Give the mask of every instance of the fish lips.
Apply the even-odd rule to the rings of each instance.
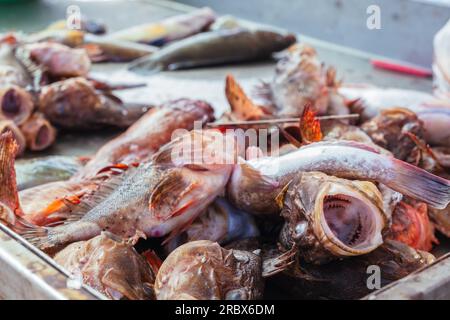
[[[325,186],[319,192],[314,206],[313,231],[317,238],[321,240],[323,246],[334,255],[339,256],[353,256],[365,254],[374,250],[383,243],[382,232],[387,223],[387,218],[381,208],[372,202],[368,197],[364,197],[364,193],[348,189],[336,184],[330,183]]]

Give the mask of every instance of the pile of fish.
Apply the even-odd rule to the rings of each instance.
[[[219,299],[242,300],[285,297],[300,298],[357,299],[373,291],[367,286],[368,267],[375,265],[381,269],[381,285],[386,285],[434,262],[435,258],[430,252],[438,242],[435,231],[450,238],[450,101],[427,93],[344,84],[337,80],[336,70],[325,65],[311,46],[295,43],[295,36],[270,30],[256,29],[228,18],[219,20],[209,8],[203,8],[191,13],[105,35],[96,35],[86,32],[76,33],[54,27],[34,35],[4,38],[4,70],[0,74],[2,88],[1,113],[5,129],[0,136],[0,220],[31,243],[52,257],[61,266],[110,299]],[[255,88],[256,98],[246,94],[231,74],[225,80],[225,92],[231,110],[215,120],[213,102],[181,98],[161,104],[144,106],[120,101],[110,91],[128,86],[108,84],[91,78],[88,73],[92,61],[131,61],[131,70],[147,74],[175,69],[266,58],[280,51],[272,80]],[[88,157],[76,158],[61,156],[15,161],[25,144],[32,150],[55,136],[52,124],[65,131],[112,125],[127,129]],[[34,127],[46,122],[44,133]]]

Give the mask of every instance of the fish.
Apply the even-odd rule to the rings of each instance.
[[[0,88],[12,85],[17,86],[22,88],[26,88],[32,86],[33,80],[31,76],[28,72],[26,68],[21,64],[19,60],[15,55],[14,46],[4,44],[0,46]]]
[[[80,277],[83,282],[107,297],[114,300],[155,300],[154,283],[158,270],[148,263],[145,258],[138,253],[131,244],[125,242],[112,234],[103,231],[101,234],[87,241],[83,241],[72,243],[54,256],[54,261],[72,274],[75,278]]]
[[[14,166],[14,160],[17,153],[18,146],[11,132],[8,132],[0,134],[0,179],[2,187],[0,189],[0,223],[2,221],[8,225],[14,225],[16,222],[16,215],[21,213],[17,190]]]
[[[266,105],[273,109],[273,113],[286,117],[297,117],[301,116],[305,105],[310,105],[318,115],[331,114],[349,114],[348,108],[340,98],[337,91],[338,83],[336,80],[336,72],[334,68],[325,66],[318,58],[316,50],[312,46],[305,44],[294,44],[280,54],[280,58],[276,65],[275,74],[272,80],[268,83],[263,83],[255,88],[257,96],[263,99]]]
[[[193,11],[167,18],[161,21],[144,24],[135,26],[105,35],[107,39],[123,40],[146,43],[147,44],[161,46],[171,42],[191,36],[204,30],[215,20],[216,16],[213,10],[207,7],[204,7]]]
[[[50,252],[73,242],[87,240],[98,235],[103,231],[108,231],[118,236],[135,242],[142,237],[162,237],[168,235],[168,239],[178,234],[194,221],[196,217],[208,207],[218,195],[223,193],[233,167],[223,160],[231,155],[219,149],[220,145],[216,143],[216,139],[221,139],[222,133],[215,131],[194,131],[186,134],[168,144],[155,155],[150,162],[143,163],[135,168],[130,168],[122,175],[118,175],[115,180],[110,180],[100,186],[108,192],[102,197],[100,192],[96,193],[93,201],[73,206],[73,211],[63,225],[52,227],[41,227],[31,226],[24,223],[22,229],[15,228],[20,234],[43,251]],[[194,148],[200,144],[206,150],[214,152],[216,158],[214,162],[201,165],[189,164],[170,164],[167,160],[179,147]],[[166,194],[173,194],[169,199]],[[230,135],[227,139],[235,139]],[[188,142],[180,138],[188,138]]]
[[[297,172],[302,171],[317,171],[343,178],[367,181],[374,181],[381,183],[394,190],[417,200],[424,202],[435,208],[445,208],[450,201],[450,181],[432,174],[424,170],[402,161],[381,153],[367,145],[351,141],[329,141],[315,142],[279,157],[262,157],[241,162],[235,166],[228,185],[228,199],[237,207],[248,212],[256,214],[271,214],[279,212],[275,199]]]
[[[187,228],[185,232],[170,240],[165,247],[167,253],[171,252],[184,243],[199,240],[209,240],[224,245],[242,239],[258,237],[260,233],[254,219],[250,214],[237,209],[230,205],[226,199],[219,197]]]
[[[27,221],[38,226],[47,226],[56,223],[64,222],[71,214],[75,205],[88,202],[91,197],[95,197],[96,192],[101,192],[103,196],[107,191],[102,188],[103,183],[111,178],[108,174],[102,174],[90,179],[79,180],[55,181],[40,185],[20,191],[19,196],[22,217]]]
[[[41,185],[51,182],[68,180],[70,178],[83,167],[87,160],[87,158],[67,156],[60,156],[56,155],[54,156],[50,156],[27,159],[22,159],[15,162],[15,166],[17,185],[19,191]]]
[[[56,130],[43,114],[38,112],[34,112],[28,120],[19,127],[25,137],[27,148],[32,151],[41,151],[46,149],[50,147],[55,142],[56,138]]]
[[[9,86],[0,87],[0,120],[11,120],[18,125],[23,124],[31,115],[35,107],[34,98],[28,91],[23,88],[16,85],[7,85]]]
[[[406,276],[412,272],[431,264],[435,261],[435,257],[429,253],[414,249],[400,242],[392,240],[386,240],[381,246],[368,254],[335,261],[321,265],[310,264],[298,259],[296,264],[291,265],[289,269],[272,277],[267,279],[266,285],[267,291],[276,293],[278,298],[299,299],[360,299],[377,289],[370,286],[375,270],[373,266],[379,266],[380,286],[383,287]]]
[[[417,250],[426,251],[430,252],[434,244],[438,244],[438,241],[434,234],[434,228],[428,216],[428,209],[425,203],[405,199],[396,205],[392,218],[392,226],[391,226],[388,238],[402,242]]]
[[[206,240],[187,242],[173,251],[164,261],[157,275],[154,288],[157,300],[256,300],[263,298],[262,260],[258,255],[252,252],[222,248],[218,243]]]
[[[108,126],[123,128],[127,128],[136,121],[148,110],[150,106],[146,104],[124,102],[113,94],[106,91],[97,91],[92,83],[84,78],[79,77],[75,77],[56,82],[42,87],[39,97],[39,106],[38,110],[48,118],[52,124],[62,128],[75,130],[78,129],[93,129]]]
[[[201,33],[191,37],[176,42],[165,47],[148,57],[143,57],[132,62],[129,66],[129,70],[145,74],[149,74],[165,70],[174,70],[222,64],[256,60],[260,59],[269,58],[273,53],[284,49],[296,41],[294,34],[280,33],[269,30],[253,30],[237,29],[225,30],[227,29]]]
[[[333,177],[320,172],[299,172],[291,181],[287,188],[277,200],[282,208],[280,214],[286,220],[280,235],[280,242],[287,251],[295,245],[303,260],[309,263],[322,264],[336,259],[366,254],[374,250],[383,243],[383,234],[390,223],[390,217],[383,211],[383,199],[381,193],[373,183],[365,181],[349,180]]]
[[[441,209],[441,210],[433,208],[429,208],[428,212],[431,220],[433,224],[437,230],[448,238],[450,238],[450,206],[448,206],[444,209]]]
[[[439,99],[428,93],[412,90],[392,88],[381,88],[370,86],[353,86],[343,84],[338,90],[346,99],[354,102],[350,108],[354,112],[360,113],[360,117],[361,121],[367,121],[378,115],[382,110],[397,107],[407,108],[416,114],[419,120],[423,122],[423,126],[425,130],[424,135],[425,140],[432,145],[441,146],[450,146],[450,134],[447,129],[450,124],[450,103],[445,100]]]
[[[168,101],[160,106],[151,109],[123,133],[100,148],[84,168],[75,175],[76,180],[95,176],[99,171],[105,167],[119,163],[130,165],[135,162],[139,162],[150,157],[163,145],[169,142],[173,134],[176,129],[182,129],[189,130],[193,129],[196,122],[201,126],[214,119],[214,110],[209,104],[201,100],[181,99]]]
[[[107,29],[105,24],[99,21],[88,18],[82,15],[79,21],[80,23],[77,30],[83,31],[88,33],[97,35],[101,35],[106,33]],[[47,28],[43,31],[54,30],[67,30],[67,24],[68,24],[67,20],[59,20],[54,22],[47,26]]]
[[[425,130],[422,122],[418,119],[417,115],[408,109],[402,108],[383,109],[380,114],[362,124],[360,128],[369,135],[373,142],[382,147],[392,152],[393,156],[398,159],[402,160],[415,165],[419,163],[421,155],[420,149],[415,142],[410,136],[411,134],[419,139],[424,140]]]
[[[26,148],[26,143],[25,138],[20,129],[16,126],[14,122],[10,120],[0,120],[0,134],[6,133],[7,132],[11,132],[15,141],[16,141],[17,147],[17,152],[16,156],[19,156],[23,154]]]
[[[47,77],[54,79],[58,79],[68,77],[85,77],[90,70],[91,62],[87,53],[84,49],[74,49],[59,43],[51,42],[38,42],[36,43],[24,43],[16,48],[15,53],[17,57],[26,67],[30,73],[37,72],[44,74],[39,81],[44,81],[45,84],[49,81]]]
[[[29,35],[24,41],[28,43],[51,41],[63,44],[72,48],[85,49],[92,63],[103,62],[127,62],[153,53],[159,50],[157,47],[145,44],[124,40],[107,38],[103,36],[99,36],[81,31],[82,30],[45,30],[38,33]]]

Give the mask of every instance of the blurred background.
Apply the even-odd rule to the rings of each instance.
[[[434,35],[450,17],[450,0],[316,0],[312,1],[302,0],[226,0],[178,0],[175,5],[182,3],[195,6],[209,6],[221,14],[231,14],[251,20],[278,26],[297,32],[301,35],[374,54],[380,55],[429,67],[432,60],[432,40]],[[156,3],[164,5],[165,1],[152,0],[136,1],[105,0],[101,1],[14,0],[0,0],[0,30],[17,29],[28,31],[34,31],[47,26],[50,22],[64,17],[67,6],[71,4],[77,4],[85,14],[93,18],[103,20],[112,31],[139,21],[150,21],[155,15],[151,6],[142,6],[141,3]],[[372,4],[380,7],[381,29],[367,29],[366,22],[368,17],[367,8]],[[165,13],[158,10],[158,19]]]

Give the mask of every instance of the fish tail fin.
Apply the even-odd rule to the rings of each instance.
[[[417,167],[402,161],[393,158],[394,164],[394,175],[389,182],[397,191],[416,199],[427,203],[431,206],[438,209],[443,209],[447,207],[450,201],[450,181],[437,176]]]
[[[14,224],[6,224],[9,228],[21,236],[26,240],[38,248],[42,248],[46,242],[47,238],[48,238],[49,228],[39,226],[31,223],[26,220],[22,217],[16,217]]]
[[[138,59],[130,63],[128,67],[128,70],[138,73],[149,75],[158,73],[164,70],[164,67],[158,61],[158,60],[152,58],[152,57],[145,56],[143,57]]]

